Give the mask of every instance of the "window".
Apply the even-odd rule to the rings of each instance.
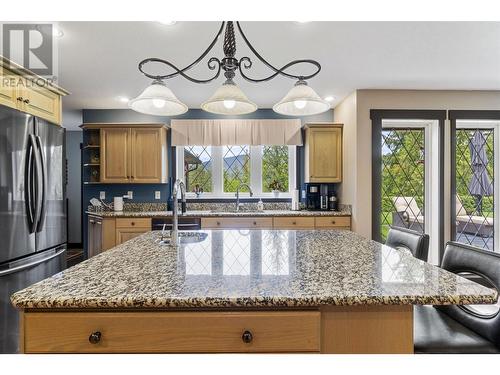
[[[455,196],[454,200],[455,206],[454,216],[455,232],[451,234],[454,240],[487,250],[498,250],[498,203],[498,182],[495,177],[500,167],[497,162],[499,158],[500,128],[498,121],[484,121],[458,120],[456,124],[456,131]]]
[[[263,146],[233,145],[229,146],[177,146],[177,177],[185,181],[189,197],[223,198],[232,197],[240,184],[248,184],[256,197],[274,197],[272,190],[280,190],[280,197],[291,197],[290,191],[296,188],[296,146],[277,145]],[[243,193],[248,193],[248,189],[245,185],[239,190]],[[183,175],[178,175],[181,170]]]

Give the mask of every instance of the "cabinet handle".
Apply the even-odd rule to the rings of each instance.
[[[218,221],[217,220],[216,225],[220,226],[221,223]]]
[[[102,334],[98,331],[91,333],[89,337],[89,342],[92,344],[98,344],[100,342]]]
[[[254,220],[253,225],[256,226],[257,224],[256,220],[255,222]]]
[[[135,222],[131,222],[131,225],[134,226],[135,226]]]
[[[292,224],[295,225],[296,225],[296,221],[293,221]]]
[[[332,220],[332,224],[336,224],[336,221],[334,220]]]
[[[251,331],[247,331],[249,330],[243,332],[242,337],[243,342],[249,344],[247,343],[251,343],[253,339],[253,336],[251,332]]]
[[[98,224],[96,225],[102,225],[102,222],[98,221],[94,223]]]
[[[30,102],[30,100],[28,99],[24,99],[23,102],[27,104],[31,103]]]
[[[15,98],[18,100],[16,101],[23,101],[23,99],[24,98],[20,97]]]
[[[89,221],[90,224],[94,224],[96,222],[93,220],[89,220]]]

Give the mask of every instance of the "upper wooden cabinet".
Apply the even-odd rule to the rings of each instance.
[[[4,105],[30,114],[44,119],[55,124],[61,124],[62,118],[62,96],[67,95],[68,92],[27,70],[0,57],[0,105]]]
[[[306,129],[305,154],[305,182],[332,183],[337,183],[342,181],[342,134],[343,124],[307,124]]]
[[[128,182],[131,178],[130,155],[131,151],[130,142],[130,129],[126,128],[112,128],[108,129],[101,129],[101,158],[100,162],[101,168],[101,182],[116,183]]]
[[[167,183],[168,172],[167,147],[167,130],[165,124],[136,124],[122,123],[120,124],[83,124],[82,129],[100,129],[100,175],[99,182],[104,183]]]

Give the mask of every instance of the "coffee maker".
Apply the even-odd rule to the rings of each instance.
[[[305,183],[303,189],[303,197],[305,201],[305,206],[307,210],[311,210],[315,211],[320,210],[328,210],[333,209],[329,203],[330,197],[335,196],[334,184],[328,183]]]

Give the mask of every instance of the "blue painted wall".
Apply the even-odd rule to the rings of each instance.
[[[99,197],[99,191],[106,191],[106,202],[112,201],[112,197],[116,196],[125,195],[130,189],[134,195],[133,202],[166,202],[170,194],[170,183],[165,184],[100,184],[84,185],[83,192],[83,208],[85,211],[92,197]],[[169,125],[172,117],[167,117],[153,116],[141,114],[128,109],[84,109],[82,112],[83,123],[102,123],[125,122],[162,122]],[[247,115],[237,116],[224,116],[211,114],[199,109],[192,109],[180,116],[176,116],[175,119],[215,119],[222,118],[245,119],[280,119],[295,118],[277,114],[271,109],[260,109],[253,113]],[[302,124],[309,122],[333,122],[333,110],[319,115],[301,118]],[[304,181],[304,162],[303,147],[298,147],[297,160],[299,167],[298,180],[300,184]],[[172,177],[173,163],[173,153],[170,144],[170,139],[168,139],[169,165],[169,176]],[[87,216],[85,213],[83,220],[84,247],[86,250],[87,234]],[[161,200],[154,200],[154,191],[161,190]]]

